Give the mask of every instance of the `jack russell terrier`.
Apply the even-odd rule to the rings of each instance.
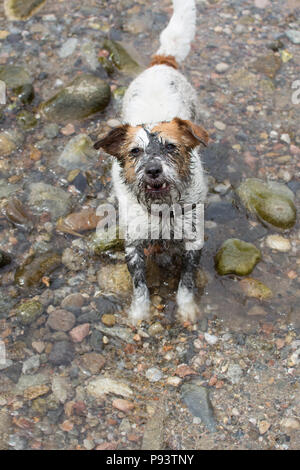
[[[179,65],[188,55],[191,42],[195,36],[196,9],[194,0],[173,0],[173,14],[169,23],[160,36],[160,47],[147,69],[134,79],[125,93],[122,110],[122,125],[113,129],[103,138],[94,145],[96,149],[102,148],[105,152],[113,156],[112,179],[115,195],[119,203],[119,212],[121,217],[130,214],[130,223],[139,225],[139,237],[134,230],[128,230],[125,239],[125,254],[127,265],[133,281],[133,296],[129,314],[129,321],[135,325],[142,320],[149,320],[150,310],[150,298],[146,280],[146,269],[145,256],[146,248],[159,244],[163,250],[180,249],[182,260],[181,275],[177,292],[177,314],[181,321],[195,322],[200,313],[194,294],[195,286],[194,276],[200,260],[203,236],[191,242],[190,235],[174,238],[174,223],[178,215],[178,208],[191,207],[204,203],[207,191],[200,155],[202,147],[208,145],[208,135],[205,129],[196,123],[199,119],[196,92],[187,80],[178,70]],[[149,238],[149,213],[161,219],[161,211],[156,209],[163,206],[169,208],[171,237],[155,236]],[[177,212],[173,209],[176,204]]]

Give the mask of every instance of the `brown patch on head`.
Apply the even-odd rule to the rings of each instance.
[[[175,69],[178,69],[179,67],[174,56],[169,55],[169,56],[158,55],[154,55],[150,63],[149,67],[151,67],[155,65],[166,65],[171,67]]]

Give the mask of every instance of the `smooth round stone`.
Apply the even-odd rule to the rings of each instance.
[[[71,206],[71,195],[59,187],[54,186],[41,182],[36,183],[31,183],[29,187],[30,192],[29,195],[29,203],[32,207],[35,212],[40,213],[46,211],[50,213],[53,219],[57,219],[57,218],[66,214],[70,210]]]
[[[269,235],[266,239],[266,243],[268,247],[274,250],[282,252],[287,252],[291,250],[291,244],[289,240],[279,235]]]
[[[12,65],[0,65],[0,80],[4,81],[8,88],[16,88],[27,84],[31,84],[32,81],[27,71],[23,68],[18,66]]]
[[[81,293],[73,293],[64,298],[61,304],[61,307],[70,311],[74,313],[75,313],[79,312],[84,304],[85,299],[84,298]]]
[[[3,133],[0,133],[0,156],[4,156],[8,155],[14,151],[16,147],[16,146],[11,137],[9,133],[5,132],[1,132]]]
[[[163,333],[164,332],[164,328],[163,327],[159,322],[156,322],[150,326],[148,330],[148,332],[151,336],[155,336]]]
[[[242,183],[237,190],[237,193],[245,207],[251,212],[255,214],[263,221],[277,228],[284,229],[290,229],[295,224],[296,218],[296,209],[294,203],[294,194],[286,185],[275,182],[265,182],[255,178],[249,178]]]
[[[33,255],[27,258],[23,264],[17,268],[15,275],[15,281],[19,286],[27,288],[32,286],[38,285],[42,282],[42,278],[50,274],[61,265],[61,256],[56,253],[49,252],[41,255]]]
[[[79,169],[87,169],[93,165],[98,156],[98,152],[93,148],[93,143],[89,136],[83,134],[79,134],[71,139],[68,143],[58,159],[58,164],[62,166],[68,170]]]
[[[245,278],[240,281],[240,284],[246,296],[251,297],[257,298],[261,300],[266,300],[272,297],[273,293],[272,293],[271,289],[261,282],[255,279],[251,278]]]
[[[57,309],[52,312],[49,316],[47,323],[48,326],[55,330],[62,331],[66,332],[72,329],[75,324],[76,320],[74,315],[70,312],[66,310],[61,309]]]
[[[18,320],[22,325],[26,326],[34,322],[43,312],[44,308],[42,304],[38,301],[34,300],[28,300],[24,302],[23,302],[16,307],[16,316]]]
[[[49,355],[49,360],[52,364],[57,365],[67,365],[71,363],[74,357],[75,352],[73,344],[69,341],[59,341],[55,343],[54,344],[51,351]]]
[[[229,65],[227,63],[221,62],[222,63],[218,63],[215,68],[218,73],[222,73],[226,72],[229,68]]]
[[[217,272],[222,275],[228,274],[247,275],[252,272],[255,266],[261,258],[261,252],[253,244],[242,241],[238,239],[228,239],[223,244],[216,255],[215,259]]]
[[[111,314],[104,314],[103,316],[102,314],[101,320],[104,325],[111,327],[115,325],[116,321],[115,316]]]
[[[112,292],[118,294],[126,294],[131,292],[132,286],[132,281],[126,264],[118,264],[114,265],[110,265],[101,267],[97,274],[97,279],[99,287],[105,292]]]
[[[155,368],[149,368],[146,372],[146,378],[151,382],[156,382],[162,379],[163,378],[163,374],[159,369]]]
[[[141,68],[137,62],[133,59],[120,43],[110,40],[105,40],[102,47],[110,52],[110,58],[116,68],[125,73],[129,75],[134,75],[140,72]]]

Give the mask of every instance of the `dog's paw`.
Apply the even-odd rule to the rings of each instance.
[[[180,321],[184,322],[188,321],[192,323],[195,323],[201,315],[200,309],[195,301],[194,294],[185,287],[182,287],[178,290],[176,299],[177,301],[177,315]]]
[[[144,320],[149,320],[150,318],[150,302],[147,298],[147,300],[140,301],[138,300],[134,300],[131,305],[128,313],[128,317],[131,324],[135,326],[136,325],[141,321]]]

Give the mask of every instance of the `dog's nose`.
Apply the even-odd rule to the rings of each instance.
[[[152,178],[154,179],[159,177],[163,170],[162,169],[162,165],[158,162],[151,162],[146,166],[145,171],[148,177]]]

